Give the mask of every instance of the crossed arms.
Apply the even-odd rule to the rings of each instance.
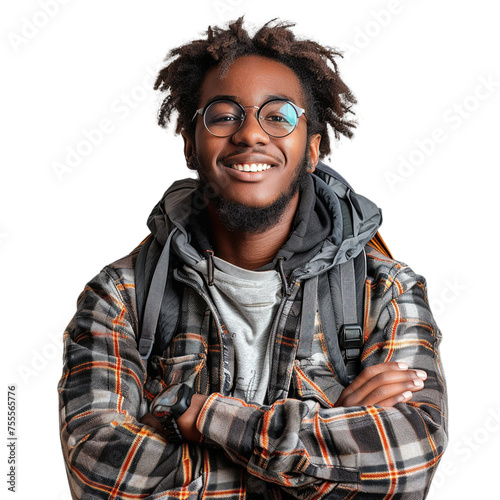
[[[179,421],[182,432],[191,443],[176,445],[168,443],[146,414],[148,410],[144,392],[146,374],[136,346],[133,292],[133,270],[107,268],[89,283],[80,297],[77,312],[65,334],[65,365],[60,384],[61,436],[71,490],[75,498],[143,498],[183,491],[186,498],[202,490],[202,480],[196,472],[209,454],[223,455],[228,464],[293,496],[320,497],[337,487],[374,497],[408,493],[408,498],[422,498],[446,444],[446,407],[445,386],[438,353],[440,334],[428,309],[424,281],[407,268],[393,265],[385,278],[374,280],[371,287],[369,335],[361,361],[365,369],[351,385],[345,388],[333,408],[325,408],[313,400],[285,399],[268,406],[249,405],[240,400],[215,394],[195,396],[192,406]],[[427,377],[417,372],[417,368],[426,372]],[[425,379],[423,386],[413,382]]]

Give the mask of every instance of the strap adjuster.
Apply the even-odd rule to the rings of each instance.
[[[342,326],[340,334],[340,347],[345,351],[345,355],[346,361],[354,360],[359,358],[360,353],[364,343],[363,335],[363,331],[361,326],[357,324],[350,324]]]

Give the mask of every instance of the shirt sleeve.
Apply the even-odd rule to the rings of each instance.
[[[74,499],[156,498],[156,493],[178,495],[182,491],[187,499],[191,490],[198,490],[201,479],[193,479],[193,468],[178,466],[183,463],[196,464],[197,446],[185,444],[179,445],[170,444],[150,427],[140,423],[139,419],[147,412],[147,403],[143,397],[146,373],[137,348],[134,330],[135,318],[127,288],[134,285],[125,283],[113,268],[107,267],[86,286],[79,298],[77,310],[64,335],[64,367],[59,386],[61,441],[72,495]]]
[[[411,367],[425,370],[428,376],[423,390],[416,392],[408,403],[400,403],[389,409],[376,406],[325,408],[313,400],[284,399],[269,406],[249,405],[237,399],[214,395],[206,402],[197,422],[198,428],[207,439],[216,443],[235,461],[245,466],[249,473],[279,486],[295,497],[322,496],[335,488],[359,493],[359,498],[424,498],[435,470],[447,443],[447,407],[445,383],[438,350],[441,334],[434,321],[428,305],[425,280],[406,267],[398,264],[385,274],[381,274],[367,286],[367,333],[362,358],[362,368],[383,362],[404,361]]]

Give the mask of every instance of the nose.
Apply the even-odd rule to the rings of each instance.
[[[232,142],[238,145],[252,146],[256,144],[265,144],[269,143],[270,137],[262,128],[257,117],[257,106],[249,106],[245,108],[247,109],[244,122],[238,131],[233,134],[231,138]]]

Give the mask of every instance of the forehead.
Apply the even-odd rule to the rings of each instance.
[[[248,55],[238,58],[232,63],[224,77],[219,76],[217,66],[210,69],[205,76],[200,91],[200,106],[204,105],[210,100],[218,96],[230,96],[243,105],[259,105],[271,97],[277,96],[289,99],[301,107],[305,106],[303,91],[299,78],[291,68],[277,61],[261,56]]]

